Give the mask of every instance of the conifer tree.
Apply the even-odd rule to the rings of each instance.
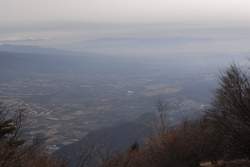
[[[130,146],[130,150],[134,151],[138,151],[139,149],[139,145],[136,139],[135,142]]]

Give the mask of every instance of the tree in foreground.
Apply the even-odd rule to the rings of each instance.
[[[25,166],[29,167],[34,166],[46,166],[50,167],[57,166],[64,166],[65,164],[61,161],[52,159],[50,155],[46,153],[43,144],[45,140],[45,135],[41,134],[36,135],[31,137],[27,134],[25,132],[23,128],[27,125],[29,125],[25,123],[26,108],[19,107],[12,116],[9,115],[6,105],[0,103],[0,167],[19,166]]]
[[[149,139],[151,137],[159,137],[167,133],[170,128],[169,123],[169,114],[171,111],[171,109],[168,102],[166,100],[166,102],[160,99],[159,98],[156,102],[155,100],[155,107],[157,108],[157,112],[152,113],[150,117],[149,118],[148,122],[152,129],[152,130],[150,133]]]
[[[133,151],[138,151],[140,146],[139,145],[136,139],[135,142],[130,146],[130,150]]]
[[[212,90],[213,96],[211,106],[205,110],[204,115],[200,115],[194,119],[189,120],[185,119],[178,125],[174,127],[169,126],[168,117],[169,111],[168,103],[164,103],[162,100],[158,100],[156,104],[158,112],[150,117],[150,124],[153,130],[151,134],[143,146],[137,151],[125,151],[112,157],[104,166],[125,166],[129,167],[138,166],[151,166],[160,167],[164,166],[185,167],[199,167],[202,161],[210,161],[214,165],[221,159],[231,160],[235,158],[250,158],[250,78],[249,69],[241,67],[233,62],[229,67],[221,71],[219,78],[219,87]],[[249,166],[249,162],[247,162],[244,166]],[[227,163],[222,164],[226,165]]]
[[[211,107],[205,112],[207,118],[218,132],[223,139],[223,147],[229,155],[236,155],[245,156],[250,158],[250,79],[249,68],[245,68],[238,65],[232,62],[229,67],[221,71],[219,78],[219,87],[213,90],[212,89],[213,97]]]

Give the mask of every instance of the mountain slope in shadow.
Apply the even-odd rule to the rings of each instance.
[[[150,131],[150,128],[148,124],[148,118],[150,114],[146,113],[141,116],[137,119],[136,120],[123,123],[117,126],[113,126],[100,129],[91,132],[78,141],[74,143],[61,147],[60,149],[53,153],[55,156],[70,155],[70,157],[72,157],[70,161],[69,166],[75,166],[77,162],[77,157],[79,152],[83,151],[85,149],[89,148],[90,145],[94,144],[97,146],[108,146],[109,151],[112,152],[122,151],[130,148],[130,147],[135,141],[136,140],[141,145],[143,144],[144,140],[148,135]],[[85,151],[88,152],[88,150]]]

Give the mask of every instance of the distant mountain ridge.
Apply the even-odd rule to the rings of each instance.
[[[90,48],[98,48],[96,49],[105,48],[114,48],[112,49],[119,48],[125,48],[123,49],[130,48],[136,49],[139,48],[155,48],[171,46],[176,46],[183,45],[191,43],[198,43],[211,42],[215,40],[216,39],[210,38],[192,38],[178,37],[174,38],[102,38],[84,41],[78,42],[71,46],[75,47],[87,49]]]
[[[182,37],[166,38],[163,37],[159,38],[105,38],[91,39],[86,41],[76,42],[79,43],[86,43],[84,44],[91,43],[105,43],[109,44],[124,43],[137,43],[145,46],[149,44],[157,45],[172,44],[179,44],[191,42],[205,42],[214,41],[214,39],[212,38],[192,38]]]
[[[78,52],[69,51],[65,50],[52,48],[46,48],[38,46],[32,45],[19,45],[3,44],[4,45],[0,45],[0,51],[6,52],[17,53],[29,53],[38,54],[55,55],[64,55],[81,54]]]
[[[73,43],[62,46],[59,46],[59,48],[64,48],[68,50],[81,51],[85,51],[98,53],[102,53],[116,55],[133,55],[142,54],[147,55],[153,53],[166,53],[169,49],[174,47],[177,48],[185,46],[190,44],[194,44],[209,43],[214,42],[219,40],[217,39],[211,38],[200,38],[180,37],[162,37],[158,38],[104,38],[92,39]]]

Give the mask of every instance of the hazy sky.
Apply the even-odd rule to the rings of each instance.
[[[230,38],[250,38],[250,0],[38,0],[0,0],[0,44],[4,43],[33,44],[37,45],[52,44],[60,44],[91,39],[110,37],[138,37],[145,38],[168,37],[189,37]]]

